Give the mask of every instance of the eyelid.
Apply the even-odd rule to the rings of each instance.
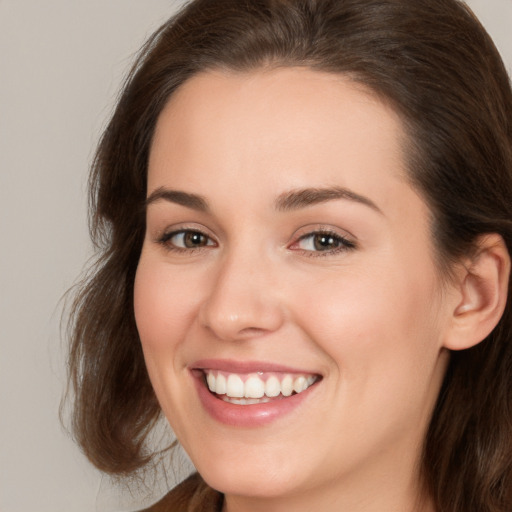
[[[199,235],[205,238],[206,242],[205,246],[211,246],[215,245],[215,244],[210,236],[202,232],[195,230],[190,230],[186,229],[184,230],[180,230],[168,233],[169,234],[164,235],[164,239],[167,241],[179,236],[184,237],[188,234]],[[193,249],[191,247],[187,249]]]
[[[289,249],[300,251],[309,256],[326,256],[345,251],[352,250],[357,248],[357,238],[346,230],[335,227],[331,225],[309,225],[301,228],[295,232],[292,238],[294,240],[288,246]],[[319,234],[329,235],[337,239],[341,242],[340,246],[322,251],[309,250],[299,248],[298,244],[307,238]]]
[[[214,235],[205,226],[192,223],[187,223],[183,224],[171,225],[158,232],[154,238],[154,242],[162,246],[167,250],[177,252],[191,252],[216,247],[218,243]],[[186,248],[171,244],[169,242],[173,237],[182,233],[198,233],[206,237],[210,241],[214,243],[212,244],[208,243],[207,245],[193,248]]]
[[[335,235],[348,240],[355,244],[357,240],[357,237],[347,230],[330,224],[307,224],[297,229],[294,233],[292,237],[295,240],[297,240],[304,236],[316,233],[327,233]]]

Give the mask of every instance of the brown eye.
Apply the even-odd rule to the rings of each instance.
[[[336,248],[340,245],[341,241],[333,236],[334,235],[320,233],[314,235],[313,240],[313,245],[316,251],[323,251],[331,249]]]
[[[297,248],[310,252],[335,252],[346,249],[350,249],[355,247],[354,243],[339,235],[339,234],[327,232],[313,232],[301,237],[297,244]]]
[[[208,237],[200,232],[189,231],[184,233],[183,238],[183,245],[187,248],[193,248],[206,246],[208,243]]]
[[[215,245],[212,239],[207,235],[199,231],[189,230],[182,230],[170,233],[164,236],[161,242],[170,248],[181,250],[194,249]]]

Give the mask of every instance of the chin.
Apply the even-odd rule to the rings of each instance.
[[[196,467],[204,480],[213,488],[224,494],[258,498],[273,498],[293,493],[297,486],[303,486],[304,482],[297,470],[297,464],[289,464],[263,457],[256,459],[249,457],[243,462],[237,461],[219,460],[199,461]]]
[[[250,466],[242,470],[221,472],[215,471],[216,474],[209,474],[200,473],[204,480],[213,488],[224,494],[228,495],[241,496],[255,498],[274,498],[291,494],[296,486],[296,480],[285,472],[268,470],[266,474],[262,477],[254,475]]]

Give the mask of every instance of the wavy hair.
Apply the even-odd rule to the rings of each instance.
[[[115,110],[99,144],[90,175],[90,229],[99,256],[76,292],[70,319],[69,379],[74,395],[73,430],[87,457],[101,470],[124,476],[151,462],[151,455],[144,442],[161,413],[146,371],[133,311],[133,283],[145,231],[145,202],[148,156],[157,118],[173,92],[191,76],[212,69],[248,71],[264,66],[297,66],[346,75],[370,89],[399,113],[408,133],[407,157],[410,180],[426,200],[432,212],[432,238],[442,270],[448,272],[453,262],[470,253],[478,236],[485,233],[500,233],[512,254],[512,91],[506,69],[490,37],[466,5],[458,0],[194,0],[167,22],[147,41],[127,78]],[[425,441],[422,464],[425,482],[439,512],[510,512],[512,508],[512,302],[510,285],[507,305],[500,322],[486,340],[471,349],[453,353]]]

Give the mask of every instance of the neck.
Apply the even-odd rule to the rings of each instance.
[[[336,478],[320,486],[316,486],[311,482],[298,491],[287,495],[273,496],[251,496],[225,495],[223,512],[285,512],[308,512],[315,510],[326,512],[436,512],[433,500],[422,489],[420,482],[419,471],[392,471],[384,472],[374,468],[373,474],[365,469],[364,474],[354,475],[344,478]]]
[[[370,495],[359,497],[337,494],[325,493],[320,496],[309,493],[299,494],[294,496],[274,498],[262,498],[235,496],[225,496],[222,512],[267,512],[271,510],[275,512],[288,512],[292,510],[296,512],[309,512],[313,510],[320,510],[324,512],[436,512],[431,498],[414,496],[402,497],[384,494]]]

